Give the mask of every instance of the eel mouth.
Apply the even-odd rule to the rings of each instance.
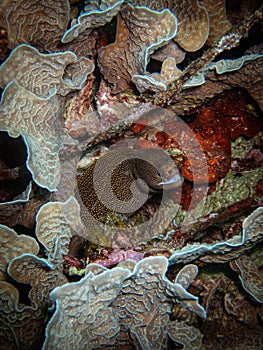
[[[162,181],[158,182],[158,186],[163,186],[164,189],[172,189],[176,188],[181,185],[183,181],[182,178],[179,173],[176,173],[166,179],[162,179]]]
[[[179,185],[178,183],[180,182],[181,184],[182,179],[180,175],[178,174],[173,175],[171,178],[170,178],[164,181],[159,182],[158,185],[158,186],[163,185],[177,184]]]

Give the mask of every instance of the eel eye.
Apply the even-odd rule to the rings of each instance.
[[[156,176],[162,180],[161,174],[160,173],[158,169],[156,169]]]

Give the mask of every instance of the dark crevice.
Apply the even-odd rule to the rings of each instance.
[[[202,48],[194,52],[186,52],[184,60],[180,63],[177,64],[177,68],[183,71],[190,63],[200,58],[208,48],[207,44],[206,46],[205,44]]]
[[[150,73],[159,73],[161,72],[162,62],[151,58],[147,66],[146,71]]]
[[[102,47],[109,45],[115,42],[116,37],[117,25],[117,17],[114,17],[111,21],[104,26],[99,28],[98,31],[98,37],[97,50],[98,50]],[[95,62],[95,67],[93,73],[95,77],[95,78],[92,89],[93,90],[92,95],[95,96],[99,90],[100,85],[101,81],[101,73],[99,68],[97,58],[98,60],[98,53],[97,53],[94,58]],[[93,107],[95,111],[97,108],[95,99],[92,99],[92,107]]]
[[[27,149],[22,137],[14,138],[10,137],[7,132],[0,132],[0,202],[5,202],[11,200],[25,191],[31,179],[31,174],[26,166],[27,153]]]

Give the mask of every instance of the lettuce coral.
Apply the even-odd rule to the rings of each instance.
[[[68,284],[57,288],[51,293],[51,297],[56,304],[56,310],[48,325],[44,349],[54,349],[63,344],[66,348],[74,345],[78,338],[78,349],[85,349],[100,348],[104,345],[109,346],[126,346],[132,343],[136,349],[147,348],[161,349],[166,344],[168,335],[176,342],[184,345],[184,349],[200,349],[202,336],[198,330],[193,327],[174,321],[169,321],[169,315],[171,311],[170,304],[172,300],[183,305],[199,315],[205,318],[205,310],[199,305],[196,297],[187,292],[180,283],[183,279],[186,289],[193,279],[186,266],[175,283],[170,282],[165,276],[168,263],[166,257],[153,257],[144,259],[136,264],[132,273],[129,269],[117,267],[110,270],[104,270],[96,275],[90,271],[85,277],[78,282]],[[191,264],[189,270],[193,269]]]
[[[31,44],[42,50],[53,51],[56,47],[62,35],[66,29],[69,21],[69,0],[62,0],[56,1],[56,5],[55,7],[53,1],[41,0],[36,4],[34,0],[25,1],[7,0],[1,1],[0,8],[1,26],[7,30],[9,48],[13,48],[22,43],[26,43]]]
[[[0,272],[0,279],[5,281],[6,277],[6,268],[9,262],[16,257],[23,254],[29,253],[37,255],[39,251],[39,247],[37,241],[33,238],[26,235],[19,235],[13,230],[4,225],[0,225],[1,237],[1,249]]]
[[[94,68],[93,62],[86,58],[77,59],[77,57],[73,52],[69,52],[50,54],[43,54],[33,47],[28,45],[23,44],[16,47],[12,52],[7,60],[0,66],[0,86],[3,88],[15,78],[19,85],[41,98],[46,98],[56,93],[63,96],[75,89],[82,89],[88,74],[92,72]],[[71,79],[68,77],[64,78],[65,70],[70,65],[72,66]]]
[[[41,186],[53,191],[55,190],[60,181],[60,171],[59,150],[61,147],[61,136],[63,132],[62,126],[60,122],[61,114],[63,110],[63,102],[58,98],[57,94],[65,95],[75,89],[80,89],[83,85],[88,74],[91,73],[94,67],[92,63],[89,59],[83,58],[77,59],[77,56],[71,52],[52,54],[42,54],[36,49],[28,45],[21,45],[11,52],[10,57],[0,66],[0,85],[5,89],[2,96],[0,107],[3,114],[5,116],[0,124],[0,129],[8,131],[10,136],[15,137],[22,135],[27,146],[28,150],[27,166],[33,175],[33,179]],[[67,72],[70,77],[62,78],[66,67],[71,64],[76,65]],[[33,116],[27,113],[29,110],[34,112]]]
[[[0,129],[8,132],[10,136],[15,137],[22,135],[27,146],[28,152],[27,167],[32,172],[34,180],[41,186],[47,188],[52,191],[55,190],[60,180],[60,166],[58,154],[60,146],[61,129],[58,122],[60,117],[61,109],[58,99],[54,93],[50,96],[46,98],[39,98],[34,94],[17,84],[16,81],[11,81],[6,87],[2,96],[0,107],[1,112],[4,117],[0,122]]]
[[[146,71],[146,66],[148,62],[150,54],[156,49],[162,46],[175,36],[177,29],[177,19],[169,10],[165,10],[158,12],[142,7],[135,7],[128,5],[121,12],[118,18],[118,29],[116,39],[114,43],[100,49],[99,52],[99,63],[100,69],[105,79],[115,86],[113,90],[115,93],[126,90],[130,88],[131,79],[134,74],[144,74]],[[156,21],[159,23],[158,27],[153,25]]]
[[[48,253],[48,258],[49,262],[61,268],[61,264],[63,263],[63,256],[67,254],[70,240],[72,236],[76,233],[80,234],[82,230],[82,224],[80,220],[79,205],[74,197],[70,197],[66,202],[51,202],[47,203],[41,207],[37,214],[36,221],[37,221],[36,230],[36,234],[38,239],[44,246]]]

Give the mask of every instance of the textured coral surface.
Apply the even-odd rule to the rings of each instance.
[[[0,4],[0,299],[0,349],[59,349],[164,350],[177,349],[258,350],[263,348],[263,71],[263,6],[261,0],[148,1],[100,0],[27,1],[2,0]]]

